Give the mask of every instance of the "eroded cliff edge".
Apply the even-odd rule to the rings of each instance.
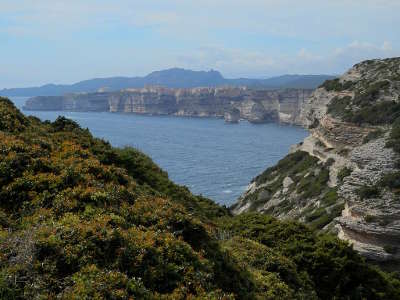
[[[361,253],[369,259],[384,262],[400,261],[400,75],[400,58],[366,61],[356,65],[339,79],[325,82],[302,106],[299,119],[310,131],[310,135],[301,143],[292,147],[290,154],[273,167],[269,168],[253,180],[246,191],[232,208],[233,213],[238,214],[245,212],[254,211],[273,215],[283,219],[293,218],[309,224],[313,227],[336,233],[342,239],[347,240]],[[400,265],[391,263],[397,269]]]
[[[254,123],[273,122],[279,122],[293,124],[300,124],[300,109],[312,93],[311,89],[254,90],[256,89],[226,87],[222,88],[206,88],[172,89],[160,87],[148,87],[139,89],[128,89],[117,92],[106,93],[102,92],[94,93],[72,94],[61,96],[55,96],[35,97],[28,100],[24,106],[25,110],[55,110],[78,111],[103,111],[159,115],[167,115],[205,117],[216,117],[225,118],[226,122],[236,123],[242,118]]]

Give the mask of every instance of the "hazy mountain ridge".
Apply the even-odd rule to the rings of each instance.
[[[195,71],[178,68],[173,68],[165,70],[153,72],[144,77],[121,77],[99,78],[81,81],[74,84],[49,84],[38,87],[14,88],[0,90],[0,95],[7,96],[58,96],[70,93],[93,92],[103,89],[110,91],[115,91],[128,88],[142,88],[146,86],[158,85],[170,88],[218,87],[219,86],[243,86],[272,89],[285,88],[295,88],[314,89],[324,82],[325,80],[334,78],[336,76],[326,75],[286,75],[264,79],[252,79],[248,78],[228,79],[223,77],[220,72],[212,70],[208,71]]]

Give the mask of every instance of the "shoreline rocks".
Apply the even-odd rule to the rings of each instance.
[[[45,96],[29,98],[24,107],[25,110],[54,110],[77,111],[102,111],[132,113],[154,115],[168,115],[198,117],[213,117],[224,118],[227,123],[237,123],[241,118],[253,123],[260,123],[277,122],[290,124],[301,125],[299,115],[303,104],[311,94],[312,90],[304,89],[260,90],[228,87],[224,88],[209,88],[175,89],[156,87],[149,87],[140,89],[129,89],[118,92],[105,92],[77,94],[71,94],[63,96]]]

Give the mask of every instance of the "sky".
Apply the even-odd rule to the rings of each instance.
[[[246,77],[263,78],[285,74],[341,74],[357,62],[367,59],[400,56],[400,0],[203,0],[199,1],[185,0],[0,0],[0,88],[34,86],[50,83],[70,83],[92,78],[118,76],[142,76],[156,70],[178,67],[196,70],[218,70],[227,78]]]

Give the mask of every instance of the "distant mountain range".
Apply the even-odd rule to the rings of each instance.
[[[212,70],[210,71],[195,71],[177,68],[173,68],[165,70],[153,72],[144,77],[121,77],[99,78],[82,81],[69,85],[63,85],[49,84],[38,87],[18,88],[4,89],[0,91],[0,95],[7,96],[57,96],[69,93],[95,92],[99,90],[108,91],[114,91],[129,88],[140,88],[145,86],[154,85],[162,86],[172,88],[215,87],[222,86],[246,86],[256,88],[270,89],[287,88],[297,88],[312,89],[317,87],[326,80],[334,78],[336,76],[326,75],[286,75],[264,79],[251,79],[247,78],[229,79],[223,77],[220,72]]]

